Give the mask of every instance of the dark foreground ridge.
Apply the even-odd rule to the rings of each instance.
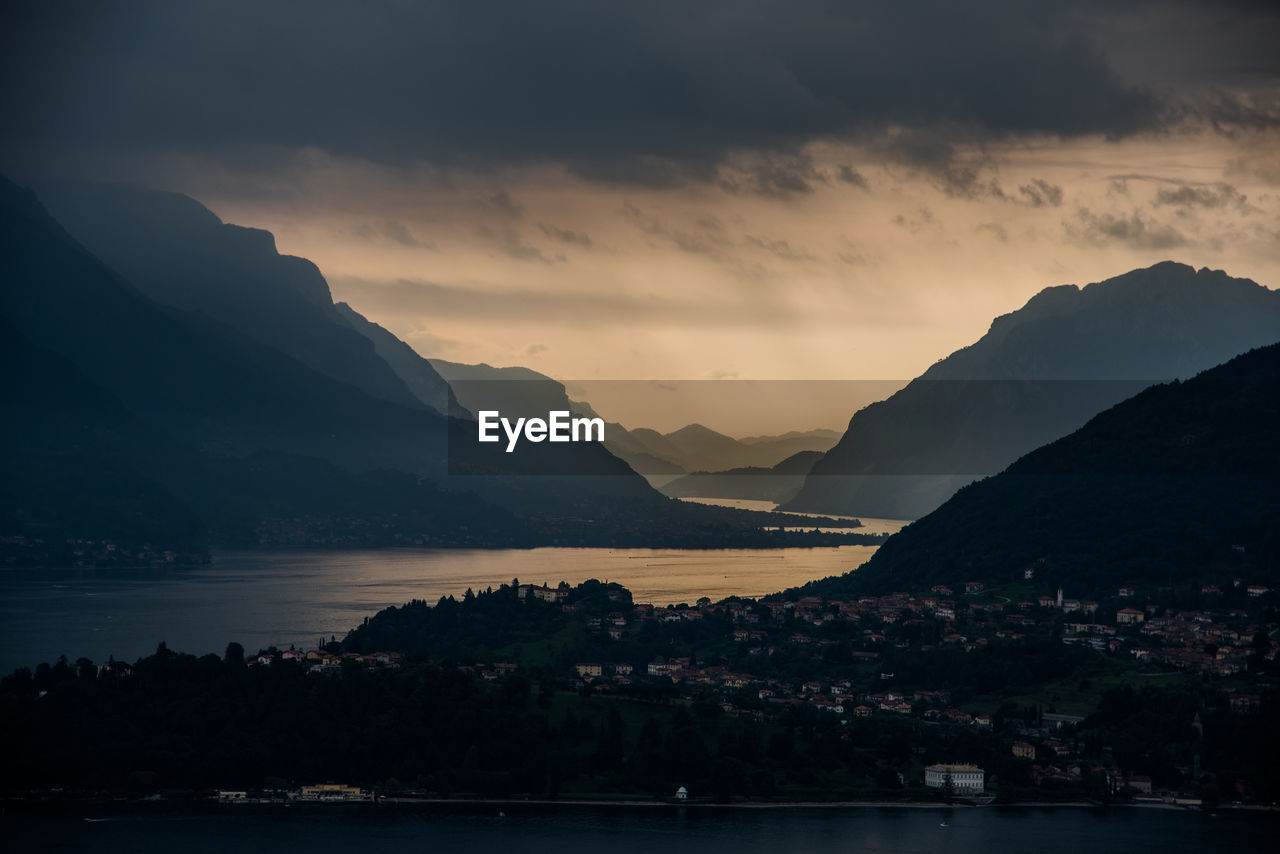
[[[1134,583],[1228,587],[1241,577],[1273,588],[1280,583],[1280,344],[1255,349],[1189,380],[1154,386],[1102,413],[1074,433],[1024,456],[998,475],[967,486],[936,511],[898,532],[857,572],[808,584],[791,595],[842,595],[892,589],[921,592],[939,583],[960,591],[968,582],[1027,589],[1026,594],[1052,594],[1060,587],[1074,598],[1092,598]]]

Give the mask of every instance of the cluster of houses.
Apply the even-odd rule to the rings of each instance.
[[[635,619],[665,622],[698,621],[713,615],[728,616],[735,625],[729,634],[735,643],[747,645],[753,654],[776,652],[778,644],[825,646],[834,642],[811,630],[832,622],[868,622],[875,626],[862,631],[863,652],[853,651],[854,658],[875,659],[875,647],[893,638],[894,627],[922,626],[931,621],[943,627],[934,644],[922,643],[923,650],[942,644],[973,650],[993,642],[1022,640],[1030,636],[1061,635],[1064,643],[1088,646],[1103,652],[1121,652],[1177,667],[1224,675],[1244,672],[1257,633],[1275,634],[1280,626],[1252,621],[1244,608],[1174,610],[1152,603],[1139,608],[1131,604],[1103,613],[1098,602],[1064,597],[1062,589],[1032,601],[963,602],[946,585],[936,585],[924,596],[901,592],[846,601],[811,597],[792,602],[734,600],[713,604],[704,599],[694,608],[655,608],[650,605],[635,605]],[[620,638],[627,619],[616,612],[605,623],[614,639]],[[1271,589],[1257,584],[1244,586],[1250,599],[1272,593]],[[1125,586],[1117,590],[1118,600],[1136,600],[1137,589]],[[967,597],[983,594],[983,584],[973,581],[964,585]],[[1208,603],[1221,591],[1214,585],[1205,585],[1201,593]],[[797,626],[783,638],[775,628],[783,623]],[[1275,646],[1263,653],[1272,661],[1277,651]]]
[[[345,665],[351,663],[372,670],[401,667],[402,654],[397,652],[377,652],[369,654],[360,654],[351,652],[333,653],[323,649],[303,650],[291,649],[280,652],[262,652],[255,656],[247,658],[245,664],[249,667],[270,666],[279,662],[295,662],[304,665],[311,674],[340,673]]]
[[[811,597],[792,602],[731,600],[714,604],[703,598],[693,607],[634,606],[631,618],[637,621],[694,622],[716,617],[729,623],[727,640],[752,655],[770,655],[789,645],[815,648],[852,641],[854,662],[877,663],[882,648],[909,646],[905,637],[930,639],[920,649],[951,645],[970,651],[992,643],[1036,637],[1060,637],[1064,643],[1087,645],[1104,652],[1225,676],[1245,672],[1249,656],[1259,654],[1272,661],[1279,643],[1257,644],[1256,635],[1276,636],[1278,625],[1257,621],[1232,597],[1232,607],[1183,610],[1146,602],[1135,587],[1120,587],[1105,609],[1099,602],[1066,597],[1061,590],[1030,601],[991,601],[980,583],[969,583],[960,596],[943,584],[920,596],[902,592],[845,601]],[[752,675],[729,666],[701,664],[688,658],[673,657],[650,660],[642,670],[620,662],[579,662],[575,669],[580,680],[603,686],[626,684],[638,677],[663,678],[681,685],[714,689],[724,713],[769,721],[786,706],[806,706],[848,718],[865,718],[881,714],[919,717],[927,721],[981,729],[992,727],[991,718],[952,707],[946,690],[898,690],[893,673],[879,672],[882,690],[860,690],[850,678],[824,682]],[[1084,718],[1045,713],[1034,727],[1019,723],[1012,754],[1032,762],[1032,781],[1043,786],[1074,784],[1102,773],[1112,793],[1126,790],[1151,796],[1151,779],[1094,765],[1077,756],[1074,743],[1064,735]],[[1245,715],[1258,710],[1261,696],[1232,689],[1231,710]],[[622,613],[593,619],[593,628],[613,630],[614,639],[628,623]],[[963,777],[953,768],[951,784],[959,790],[981,778],[981,770],[966,766]],[[860,632],[825,633],[820,627],[837,622],[858,624]],[[1270,594],[1268,587],[1237,584],[1251,599]],[[1201,591],[1201,604],[1212,607],[1218,589],[1208,584]],[[904,628],[930,625],[930,631],[907,634]],[[941,785],[938,773],[928,785]]]
[[[324,783],[291,790],[270,790],[252,797],[247,790],[218,790],[217,799],[219,803],[253,803],[285,801],[314,802],[319,803],[339,803],[366,802],[374,800],[373,792],[357,787],[334,783]]]
[[[1121,607],[1103,612],[1098,602],[1064,597],[1062,589],[1032,601],[964,601],[947,585],[936,585],[922,596],[898,592],[843,601],[810,597],[791,602],[733,599],[715,603],[704,597],[693,606],[663,607],[637,603],[631,610],[630,621],[667,623],[696,622],[714,617],[729,623],[728,639],[751,655],[770,656],[786,646],[812,646],[815,652],[835,643],[850,645],[847,631],[838,640],[820,628],[829,623],[842,622],[864,626],[844,654],[854,662],[875,663],[885,645],[908,646],[906,629],[912,626],[931,629],[913,634],[921,651],[947,645],[971,651],[995,642],[1014,642],[1031,637],[1060,637],[1064,643],[1086,645],[1106,653],[1127,654],[1176,667],[1226,675],[1244,672],[1249,655],[1262,654],[1273,661],[1278,644],[1260,652],[1254,644],[1256,634],[1276,634],[1277,625],[1257,623],[1242,609],[1182,611],[1149,603],[1137,608],[1138,590],[1127,585],[1116,590]],[[633,673],[633,664],[614,661],[584,661],[576,663],[577,678],[600,686],[629,684],[635,676],[662,678],[693,687],[752,692],[767,705],[806,705],[837,714],[864,717],[883,712],[983,727],[984,719],[947,706],[944,692],[857,692],[848,680],[828,685],[754,676],[720,665],[704,665],[679,657],[652,659],[641,672]],[[622,610],[588,618],[588,627],[620,640],[629,622]],[[558,587],[521,585],[521,596],[560,602],[570,589],[564,582]],[[740,710],[727,698],[722,705],[728,713],[761,716],[761,709]],[[963,596],[980,596],[985,592],[980,582],[965,583]],[[1246,586],[1252,598],[1272,592],[1259,585]],[[1211,598],[1216,588],[1207,585],[1201,594]],[[892,673],[880,673],[880,679],[892,684]]]
[[[127,545],[109,539],[75,538],[52,540],[18,534],[0,536],[0,565],[71,565],[79,567],[134,567],[145,566],[156,567],[197,565],[209,562],[206,555],[158,548],[146,543]]]

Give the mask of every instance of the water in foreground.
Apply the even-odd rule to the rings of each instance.
[[[636,600],[664,604],[696,601],[699,596],[764,595],[817,578],[848,572],[866,562],[876,547],[845,546],[841,548],[689,551],[636,549],[430,550],[218,552],[209,567],[190,569],[105,570],[44,568],[0,570],[0,674],[66,654],[71,661],[83,655],[101,663],[110,655],[129,661],[152,652],[162,639],[172,649],[199,654],[222,651],[233,639],[252,651],[272,645],[310,647],[321,637],[340,637],[378,610],[416,598],[435,603],[440,597],[507,583],[518,576],[522,583],[577,583],[590,578],[620,582],[631,590]]]
[[[814,851],[972,854],[1173,851],[1264,851],[1276,826],[1275,816],[1224,812],[1216,814],[1155,809],[929,808],[824,807],[820,808],[602,807],[461,805],[442,808],[312,806],[288,809],[230,806],[177,810],[156,809],[115,812],[103,809],[43,814],[6,810],[0,828],[16,850],[171,851],[198,852],[389,852],[422,851],[479,853],[609,851],[615,854],[727,851],[743,854]]]

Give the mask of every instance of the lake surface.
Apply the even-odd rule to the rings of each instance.
[[[270,645],[312,647],[320,637],[341,636],[378,610],[414,599],[435,600],[520,579],[521,583],[577,583],[591,578],[620,582],[631,590],[636,601],[665,605],[733,595],[761,596],[814,579],[852,571],[872,556],[875,546],[844,546],[839,548],[756,550],[541,549],[508,550],[216,551],[211,566],[191,569],[100,570],[96,569],[0,569],[0,674],[66,654],[71,661],[83,655],[99,663],[111,655],[128,662],[153,651],[163,639],[171,649],[198,654],[223,651],[233,639],[252,652]]]
[[[1021,808],[785,808],[501,806],[474,806],[439,808],[312,806],[295,808],[226,806],[183,811],[156,809],[113,814],[100,809],[54,815],[31,815],[9,809],[0,820],[0,829],[16,851],[77,850],[112,852],[157,851],[208,852],[399,852],[413,851],[520,854],[604,851],[620,854],[735,852],[745,854],[791,852],[876,852],[884,854],[1078,854],[1082,852],[1248,852],[1269,850],[1278,823],[1274,815],[1135,809],[1108,810]]]

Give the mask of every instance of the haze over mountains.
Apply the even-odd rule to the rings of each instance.
[[[925,514],[964,483],[1066,432],[1157,379],[1179,376],[1280,337],[1280,295],[1249,281],[1167,262],[1087,287],[1048,288],[1017,312],[996,319],[983,339],[941,361],[902,391],[855,414],[844,437],[822,430],[735,439],[695,423],[667,433],[608,424],[605,445],[547,447],[511,454],[475,443],[474,413],[482,408],[535,417],[560,408],[594,418],[590,404],[571,400],[562,383],[534,371],[427,359],[350,306],[333,303],[325,280],[310,262],[277,254],[269,233],[227,225],[191,198],[128,187],[60,184],[45,191],[72,234],[46,213],[31,193],[3,184],[3,314],[10,362],[26,366],[23,381],[6,390],[6,404],[24,416],[7,426],[4,526],[14,531],[119,530],[136,542],[164,542],[180,553],[196,553],[204,537],[220,542],[513,544],[554,541],[653,544],[674,531],[687,543],[726,545],[767,520],[670,502],[634,473],[669,481],[667,495],[788,500],[787,509],[902,518]]]
[[[0,321],[5,327],[7,361],[23,372],[7,389],[1,515],[8,559],[35,561],[198,560],[206,544],[443,545],[529,545],[541,542],[719,545],[767,540],[758,530],[767,517],[671,503],[599,444],[558,445],[510,454],[475,442],[474,425],[438,410],[463,414],[430,364],[394,344],[351,310],[332,305],[323,277],[307,262],[277,255],[269,234],[225,225],[197,203],[180,196],[125,188],[59,187],[58,205],[93,252],[68,234],[30,192],[0,180]]]
[[[377,354],[395,373],[418,400],[438,411],[459,418],[470,419],[474,416],[459,404],[450,385],[435,369],[428,360],[422,357],[407,344],[379,325],[369,320],[345,303],[341,302],[335,304],[338,315],[354,330],[372,343]]]
[[[0,267],[4,284],[0,313],[13,334],[14,363],[27,367],[15,400],[25,416],[9,429],[20,434],[4,447],[6,533],[37,562],[66,559],[63,545],[107,532],[119,558],[130,550],[174,552],[178,561],[198,556],[208,535],[223,543],[289,539],[293,534],[259,530],[263,524],[328,527],[331,541],[355,543],[379,532],[433,531],[447,540],[517,542],[521,528],[507,512],[472,496],[444,495],[420,476],[430,470],[442,472],[450,422],[422,405],[395,403],[324,375],[202,313],[178,311],[153,302],[74,241],[40,206],[33,194],[5,182],[0,185]],[[136,509],[117,500],[128,493]]]
[[[966,482],[998,471],[1024,453],[1076,429],[1095,414],[1157,381],[1189,376],[1247,350],[1280,340],[1280,292],[1216,271],[1165,262],[1080,288],[1070,285],[1044,289],[1019,310],[995,319],[984,338],[940,361],[899,392],[854,414],[841,441],[814,466],[799,493],[783,509],[898,518],[919,518],[937,507]]]
[[[676,498],[691,497],[759,500],[771,501],[780,504],[790,500],[804,484],[805,477],[823,455],[820,451],[801,451],[770,467],[749,466],[733,468],[718,472],[696,472],[679,478],[659,487],[663,494]]]
[[[384,400],[411,406],[417,399],[364,337],[343,324],[321,272],[308,260],[279,254],[270,232],[223,223],[211,211],[187,196],[124,185],[81,183],[61,183],[38,187],[41,202],[78,242],[149,297],[162,304],[186,311],[195,311],[233,327],[259,343],[273,347],[322,374],[357,387]]]
[[[53,200],[51,208],[75,239],[129,283],[156,301],[179,311],[175,316],[213,319],[222,331],[234,331],[344,385],[346,395],[359,392],[396,406],[391,422],[408,417],[433,427],[375,463],[423,473],[443,474],[449,449],[442,413],[470,417],[428,361],[347,306],[334,304],[323,276],[308,260],[278,255],[271,234],[224,223],[189,197],[124,185],[57,184],[42,192]],[[606,458],[598,449],[579,448],[580,456]],[[334,462],[360,464],[362,459],[347,460],[338,455]],[[356,399],[342,401],[345,409],[356,408]]]
[[[807,594],[843,595],[878,590],[925,590],[938,583],[960,592],[966,582],[1033,587],[1049,593],[1062,586],[1069,596],[1113,596],[1118,586],[1179,584],[1197,593],[1202,585],[1270,584],[1280,580],[1280,343],[1248,352],[1184,382],[1157,385],[1099,414],[1074,433],[1029,453],[997,475],[966,486],[935,511],[890,538],[865,566],[850,574],[818,581],[801,588]]]
[[[782,435],[733,438],[696,423],[664,434],[645,427],[628,429],[616,422],[606,421],[605,446],[656,485],[688,472],[726,470],[741,467],[770,467],[801,451],[826,451],[840,438],[836,431],[821,429],[790,432]],[[527,368],[463,364],[440,359],[429,359],[432,366],[447,380],[463,406],[472,412],[496,410],[517,416],[543,416],[551,410],[567,410],[586,417],[600,416],[588,402],[571,400],[562,382]]]

